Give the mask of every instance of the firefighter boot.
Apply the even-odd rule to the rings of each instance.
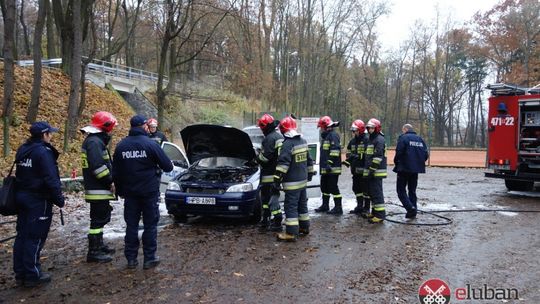
[[[362,213],[363,205],[363,200],[364,200],[362,196],[357,196],[356,198],[357,202],[357,206],[352,210],[348,213],[353,214],[361,215],[360,214]]]
[[[96,234],[99,236],[100,248],[101,252],[107,255],[112,255],[115,253],[115,249],[113,248],[108,247],[104,242],[103,239],[103,233],[98,233],[100,234]]]
[[[267,231],[269,227],[270,223],[270,218],[265,215],[263,215],[262,219],[259,224],[259,230],[262,232]]]
[[[100,238],[98,234],[88,234],[88,241],[89,241],[87,257],[87,262],[95,262],[102,263],[111,262],[112,258],[107,254],[103,253],[101,250],[101,245]]]
[[[329,204],[330,196],[328,195],[323,194],[322,197],[322,205],[314,210],[316,211],[314,212],[327,212],[329,209]]]
[[[277,232],[281,232],[282,230],[282,223],[283,217],[281,213],[274,215],[274,217],[271,224],[269,229],[272,231]]]
[[[335,205],[333,209],[327,212],[329,214],[335,215],[339,216],[343,214],[342,205],[342,198],[340,197],[334,197],[334,201]]]
[[[277,234],[277,240],[279,241],[294,242],[296,241],[296,237],[294,234],[290,234],[286,232],[282,232]]]

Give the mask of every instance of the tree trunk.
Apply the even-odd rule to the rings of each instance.
[[[28,29],[24,17],[25,4],[25,0],[21,0],[20,19],[21,26],[23,31],[24,47],[25,54],[26,56],[30,56],[31,55],[29,38]]]
[[[51,59],[53,58],[57,58],[57,53],[56,49],[57,45],[55,35],[54,22],[54,18],[50,0],[45,0],[46,21],[47,35],[47,58]]]
[[[33,50],[34,68],[33,83],[31,97],[26,118],[27,122],[31,123],[35,122],[38,112],[40,95],[40,91],[42,74],[42,62],[41,64],[42,56],[41,48],[42,44],[42,37],[44,25],[44,21],[46,12],[45,5],[46,0],[39,0],[38,9],[38,16],[34,33]]]
[[[13,95],[15,78],[14,80],[14,55],[13,48],[15,36],[16,10],[16,0],[5,0],[3,7],[5,7],[5,14],[3,14],[4,22],[4,88],[3,110],[2,114],[3,120],[3,156],[7,157],[10,151],[9,138],[9,127],[10,127],[13,110]]]
[[[71,75],[70,92],[68,106],[68,116],[66,123],[64,142],[64,152],[68,151],[70,140],[75,136],[78,123],[78,119],[79,91],[80,87],[81,65],[82,42],[81,9],[81,0],[73,0],[72,8],[73,24],[73,38],[72,61],[70,75]]]

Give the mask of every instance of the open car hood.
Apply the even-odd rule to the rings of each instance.
[[[180,132],[189,162],[193,163],[201,159],[208,157],[230,157],[239,158],[247,160],[252,160],[255,156],[252,143],[247,133],[238,129],[231,127],[226,127],[217,125],[200,124],[188,126]]]

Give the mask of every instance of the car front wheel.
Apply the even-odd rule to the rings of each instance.
[[[249,222],[254,224],[258,223],[261,219],[262,213],[262,205],[260,196],[260,192],[259,192],[256,199],[253,210],[253,214],[249,217]]]

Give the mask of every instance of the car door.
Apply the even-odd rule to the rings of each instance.
[[[165,154],[170,158],[173,163],[173,170],[170,172],[163,172],[161,179],[160,189],[161,193],[164,193],[170,180],[187,169],[189,166],[189,162],[185,154],[180,147],[173,143],[169,142],[163,142],[161,146]]]
[[[318,142],[312,142],[308,144],[308,148],[310,155],[314,162],[313,166],[315,173],[312,179],[308,184],[307,194],[308,198],[313,197],[319,197],[321,193],[320,190],[320,164],[319,166],[320,160],[320,151]]]

